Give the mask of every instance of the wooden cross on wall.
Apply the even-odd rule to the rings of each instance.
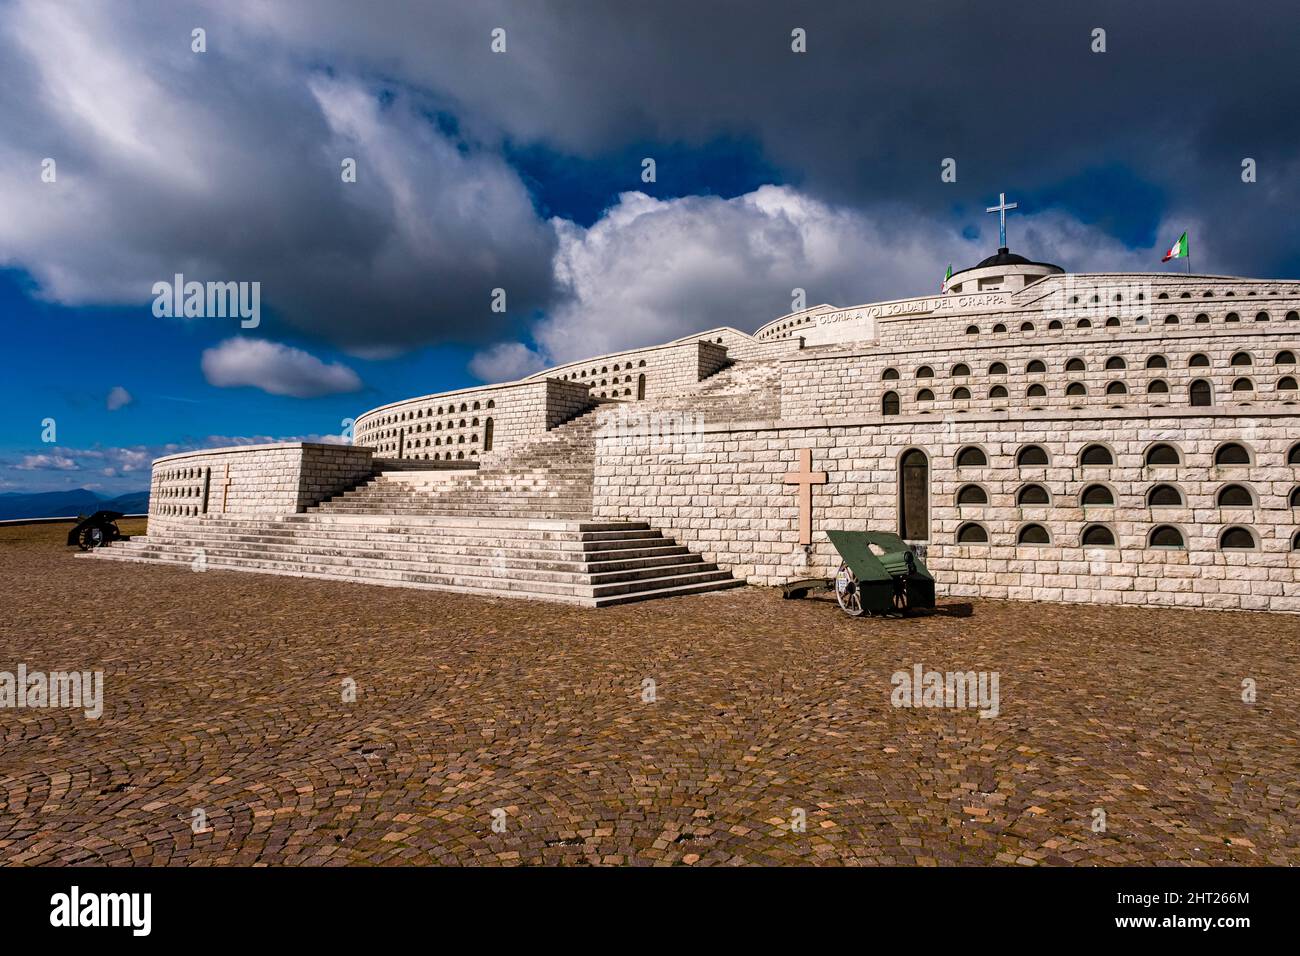
[[[811,468],[812,464],[812,453],[810,448],[800,449],[799,470],[785,474],[783,483],[798,485],[800,515],[799,516],[799,544],[808,545],[812,543],[812,486],[828,483],[828,476],[825,471],[813,472]]]

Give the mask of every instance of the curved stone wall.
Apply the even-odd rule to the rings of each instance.
[[[353,425],[354,443],[373,448],[377,456],[406,460],[479,461],[520,443],[536,439],[550,429],[603,401],[632,401],[681,393],[721,369],[730,361],[726,345],[692,338],[686,341],[604,357],[547,370],[520,381],[416,397],[373,409],[358,416]]]
[[[354,444],[373,448],[376,455],[387,458],[473,462],[544,434],[546,430],[578,414],[592,404],[587,386],[576,383],[547,379],[460,390],[418,397],[390,404],[361,414],[354,423]]]
[[[551,368],[534,374],[524,381],[550,378],[588,386],[592,397],[633,401],[675,394],[724,367],[729,360],[722,329],[713,334],[715,341],[705,341],[699,337],[652,347],[611,354]]]
[[[976,336],[1014,335],[1027,331],[1071,333],[1106,327],[1152,327],[1165,324],[1171,314],[1181,325],[1194,324],[1203,313],[1209,323],[1234,313],[1243,324],[1254,321],[1259,312],[1267,312],[1274,322],[1300,310],[1300,285],[1292,280],[1261,280],[1241,278],[1144,274],[1099,273],[1052,275],[1018,291],[965,294],[944,294],[841,308],[823,305],[776,319],[760,327],[753,335],[758,343],[801,336],[811,344],[874,342],[890,346],[924,345],[950,341],[956,344]],[[1029,322],[1034,329],[1021,328]]]

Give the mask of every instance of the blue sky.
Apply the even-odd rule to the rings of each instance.
[[[0,492],[89,487],[111,494],[146,487],[150,457],[185,446],[338,435],[346,417],[398,398],[523,375],[549,364],[672,338],[723,323],[750,329],[788,310],[792,288],[841,304],[931,292],[950,260],[956,270],[993,251],[997,223],[983,212],[1002,190],[1021,205],[1008,222],[1012,249],[1074,270],[1162,270],[1159,253],[1187,228],[1196,271],[1288,277],[1300,274],[1294,222],[1300,203],[1300,128],[1288,108],[1297,91],[1295,12],[1270,0],[1226,16],[1211,3],[1097,4],[1086,12],[1012,3],[995,25],[956,2],[921,12],[830,2],[802,10],[774,2],[700,9],[673,2],[642,11],[635,26],[608,11],[567,2],[397,5],[366,14],[342,0],[297,4],[152,5],[43,4],[14,0],[0,9],[0,304],[6,353]],[[178,272],[196,280],[261,282],[262,324],[243,330],[236,319],[155,317],[151,285]],[[1220,38],[1212,69],[1187,62],[1186,50],[1208,34]],[[488,50],[489,30],[504,23],[510,39],[505,55]],[[807,54],[790,50],[791,24],[807,29]],[[1108,51],[1090,50],[1091,29],[1106,25]],[[943,158],[957,159],[957,183],[939,180]],[[1242,157],[1257,160],[1258,182],[1242,183]],[[495,287],[510,297],[504,315],[487,307]],[[341,158],[356,159],[357,183],[341,181]],[[192,49],[193,24],[205,24],[206,50]],[[41,182],[43,159],[57,160],[57,181]],[[45,418],[57,422],[57,442],[40,441]],[[643,158],[655,159],[657,182],[641,180]]]

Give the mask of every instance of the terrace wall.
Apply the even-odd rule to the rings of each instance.
[[[899,531],[899,458],[912,447],[923,450],[929,463],[929,533],[924,545],[941,593],[1017,599],[1300,611],[1300,553],[1296,549],[1300,453],[1291,410],[1250,410],[1249,414],[1207,414],[1200,409],[974,414],[960,417],[908,416],[887,420],[839,417],[746,426],[712,425],[684,438],[618,435],[598,438],[594,512],[596,520],[644,520],[755,584],[774,585],[799,577],[833,574],[838,560],[824,529]],[[813,492],[813,544],[807,552],[798,543],[798,498],[782,476],[796,468],[800,448],[813,449],[813,470],[826,470],[830,481]],[[1216,494],[1229,483],[1247,485],[1254,499],[1249,508],[1220,508]],[[1181,462],[1174,466],[1148,466],[1144,454],[1157,439],[1176,445]],[[1215,465],[1216,448],[1235,440],[1251,449],[1249,465]],[[1182,494],[1182,506],[1153,508],[1146,497],[1155,484],[1174,484]],[[1258,546],[1237,552],[1219,547],[1224,529],[1248,527]],[[1017,468],[1016,451],[1028,443],[1043,446],[1051,458],[1048,466]],[[1047,487],[1050,505],[1019,506],[1016,492],[1028,482]],[[1180,529],[1184,548],[1152,547],[1150,533],[1162,525]],[[1098,523],[1112,530],[1115,547],[1083,546],[1083,530]],[[1112,450],[1113,466],[1081,465],[1083,447],[1100,443]],[[1083,506],[1082,491],[1095,483],[1111,488],[1113,505]],[[1019,544],[1018,531],[1029,523],[1041,524],[1050,534],[1049,544]],[[982,467],[957,467],[958,452],[969,445],[980,448],[989,463]],[[985,489],[987,504],[958,505],[958,491],[970,483]],[[977,522],[988,536],[984,543],[958,543],[959,528]]]

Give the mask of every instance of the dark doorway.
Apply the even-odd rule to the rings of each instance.
[[[911,449],[901,457],[899,467],[899,534],[905,541],[928,541],[928,503],[929,469],[927,456],[918,449]]]
[[[637,386],[637,392],[636,396],[637,400],[643,400],[645,397],[645,374],[643,373],[638,375]]]
[[[490,417],[486,419],[484,427],[484,445],[483,449],[485,453],[492,450],[493,441],[494,423],[493,418]]]
[[[1209,382],[1203,379],[1193,381],[1190,387],[1190,404],[1193,406],[1212,406],[1212,390]]]

